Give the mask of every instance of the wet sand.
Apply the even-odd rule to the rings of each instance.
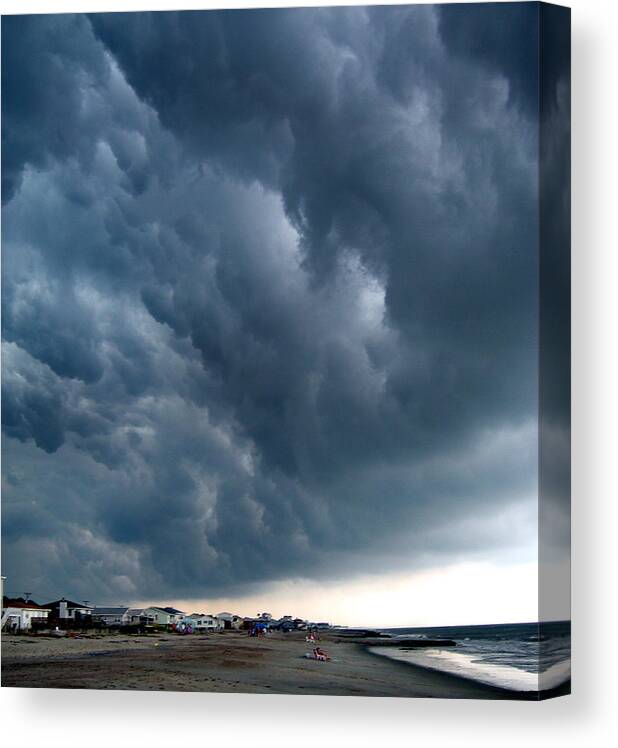
[[[180,636],[171,634],[131,635],[113,635],[57,639],[39,636],[2,636],[2,687],[186,691],[366,696],[484,699],[509,699],[536,698],[531,694],[521,694],[479,684],[454,676],[391,660],[371,653],[358,644],[328,635],[322,637],[320,644],[333,658],[325,663],[303,658],[312,646],[304,642],[304,634],[297,632],[287,634],[275,633],[257,640],[239,632],[226,632],[219,634]]]

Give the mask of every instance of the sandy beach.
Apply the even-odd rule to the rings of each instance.
[[[412,665],[396,662],[371,653],[354,641],[343,641],[332,635],[323,636],[320,643],[333,659],[325,663],[307,659],[303,655],[311,648],[301,633],[273,634],[264,638],[251,638],[242,633],[225,632],[221,634],[182,636],[172,634],[83,636],[79,638],[61,638],[2,635],[2,687],[15,687],[227,692],[367,696],[502,699],[534,698],[533,695],[506,691]]]

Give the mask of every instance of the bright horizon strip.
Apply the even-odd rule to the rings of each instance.
[[[509,564],[477,562],[455,564],[445,568],[412,573],[406,572],[362,576],[350,581],[318,581],[298,578],[265,584],[259,593],[198,599],[155,600],[143,601],[140,605],[171,605],[189,613],[196,612],[214,614],[224,611],[245,616],[253,616],[265,610],[277,618],[291,615],[316,622],[323,621],[338,625],[377,627],[412,627],[532,622],[538,620],[538,567],[535,561]],[[557,612],[556,619],[563,617]]]

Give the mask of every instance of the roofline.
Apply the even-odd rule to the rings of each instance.
[[[51,612],[51,608],[46,608],[39,606],[33,606],[23,605],[17,606],[9,604],[10,605],[2,606],[4,610],[12,609],[19,610],[31,610],[40,611]]]

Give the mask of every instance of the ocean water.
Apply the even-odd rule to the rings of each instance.
[[[451,626],[432,628],[413,628],[381,629],[392,637],[440,637],[456,640],[457,647],[410,650],[387,647],[372,647],[371,651],[383,656],[468,678],[476,681],[511,690],[524,691],[540,691],[557,687],[570,679],[570,622],[550,622],[471,626]]]

